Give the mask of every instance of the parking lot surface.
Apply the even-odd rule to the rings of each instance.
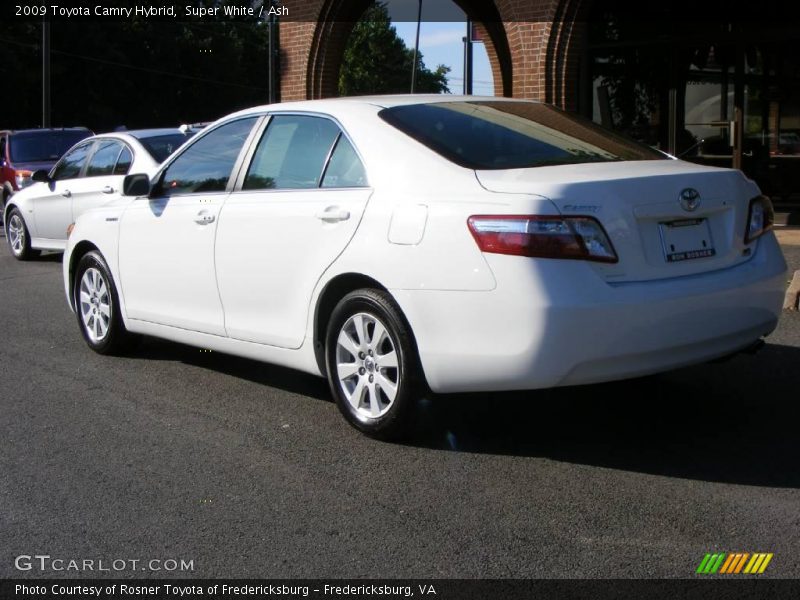
[[[18,571],[14,563],[17,556],[43,554],[66,559],[192,560],[192,572],[130,571],[108,576],[282,577],[691,577],[706,552],[774,552],[764,577],[800,577],[800,434],[800,315],[788,312],[760,354],[631,381],[549,391],[451,396],[426,401],[418,435],[407,444],[379,443],[356,433],[339,415],[323,380],[297,372],[149,338],[128,357],[98,357],[85,346],[62,291],[60,254],[25,263],[14,261],[0,241],[0,577],[104,576],[93,572]],[[792,269],[800,268],[800,245],[785,246]]]

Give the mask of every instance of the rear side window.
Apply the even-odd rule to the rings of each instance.
[[[140,142],[156,162],[161,163],[190,138],[193,134],[186,135],[182,134],[169,134],[157,136],[139,138]]]
[[[86,177],[112,175],[118,158],[123,146],[119,141],[100,141],[88,164],[86,172]]]
[[[329,119],[319,117],[296,115],[279,115],[272,118],[265,133],[259,143],[243,184],[243,190],[274,189],[307,189],[319,187],[325,164],[340,133],[338,126]]]
[[[220,192],[225,190],[233,168],[240,152],[252,128],[258,117],[248,117],[223,124],[199,139],[178,156],[167,169],[162,177],[161,190],[164,195],[170,195],[209,192]]]
[[[59,162],[54,169],[52,177],[55,180],[71,179],[78,177],[85,163],[92,144],[91,142],[86,142],[78,146],[66,154]]]
[[[650,148],[603,129],[591,122],[548,105],[525,102],[485,102],[447,102],[399,106],[382,110],[379,114],[382,119],[454,163],[467,168],[479,170],[508,169],[608,161],[668,159],[664,155]]]
[[[362,163],[348,139],[343,135],[341,135],[332,154],[322,182],[322,187],[363,187],[367,185],[366,174]]]
[[[130,169],[132,162],[132,154],[129,148],[125,146],[119,156],[115,165],[113,172],[114,175],[126,175]]]

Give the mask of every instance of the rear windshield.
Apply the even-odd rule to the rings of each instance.
[[[667,159],[663,153],[608,131],[589,121],[547,105],[525,102],[476,101],[472,102],[446,102],[400,106],[384,109],[379,114],[384,120],[454,163],[467,168],[479,170],[494,170],[598,162]]]
[[[78,142],[92,134],[88,131],[51,131],[43,130],[39,131],[12,134],[9,139],[9,149],[12,162],[20,163],[33,162],[55,162],[70,148]]]
[[[140,138],[138,139],[148,152],[158,163],[162,162],[186,141],[192,137],[195,133],[188,133],[186,134],[179,133],[175,134],[170,134]]]

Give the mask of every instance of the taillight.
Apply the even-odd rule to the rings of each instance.
[[[32,183],[32,171],[28,170],[17,170],[15,174],[15,180],[18,191]]]
[[[475,215],[468,218],[468,226],[479,247],[483,252],[531,257],[584,260],[613,263],[618,261],[618,257],[602,225],[594,217],[578,216],[563,217],[557,216],[523,215]]]
[[[772,228],[774,223],[774,210],[770,199],[767,196],[761,195],[752,199],[749,206],[748,215],[747,228],[745,234],[745,243],[749,244]]]

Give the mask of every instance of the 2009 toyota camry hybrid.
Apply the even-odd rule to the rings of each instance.
[[[686,163],[616,135],[546,104],[493,98],[434,96],[398,96],[322,100],[266,106],[235,113],[215,122],[165,162],[152,180],[141,173],[126,176],[124,198],[80,216],[70,236],[63,264],[66,293],[87,344],[100,354],[118,351],[139,333],[283,365],[326,377],[342,414],[358,429],[374,437],[393,438],[406,432],[418,400],[426,393],[529,389],[599,382],[649,374],[722,357],[753,346],[775,329],[783,296],[786,265],[772,231],[772,204],[741,172]]]

